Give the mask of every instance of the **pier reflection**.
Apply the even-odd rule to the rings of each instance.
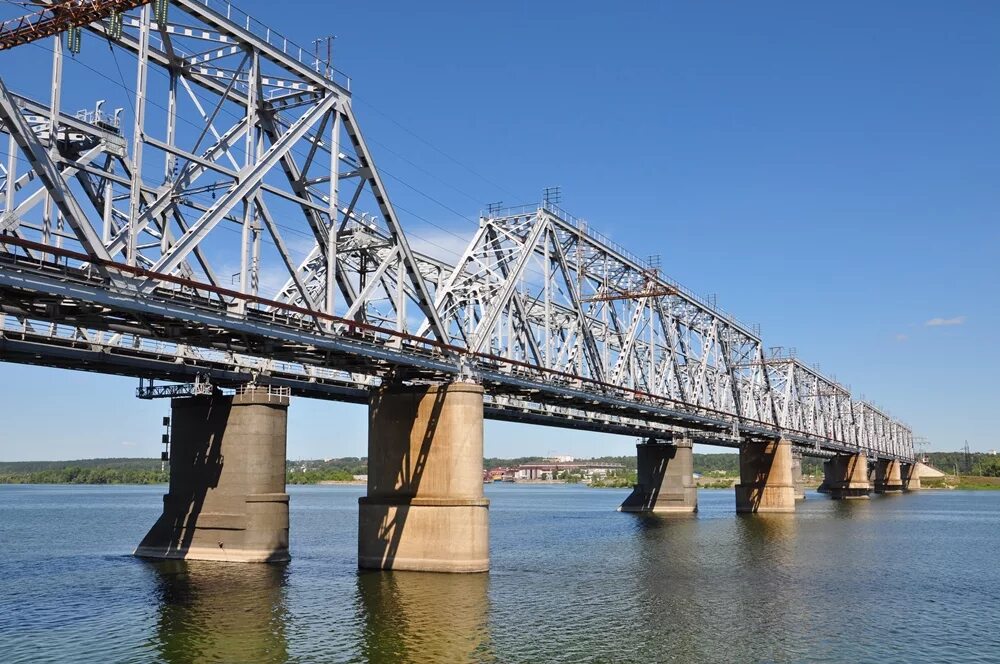
[[[200,661],[277,663],[289,660],[285,630],[286,615],[285,594],[287,566],[272,564],[231,564],[214,562],[158,561],[146,563],[156,578],[156,592],[159,603],[159,611],[154,648],[164,662],[193,662]]]
[[[744,514],[736,516],[737,544],[741,549],[740,582],[735,584],[734,607],[744,619],[745,629],[743,636],[763,658],[772,661],[800,661],[806,655],[799,650],[801,644],[774,636],[795,632],[798,622],[807,615],[815,598],[810,596],[810,589],[802,581],[796,558],[799,532],[799,514]]]
[[[777,638],[807,607],[808,596],[796,574],[797,523],[795,514],[768,514],[734,515],[716,519],[693,517],[685,519],[647,514],[636,519],[636,552],[640,564],[634,579],[629,579],[636,600],[627,617],[647,642],[663,644],[663,655],[679,661],[797,661],[801,656],[796,645]],[[738,633],[731,630],[734,621],[742,626]],[[645,652],[634,659],[649,658]]]
[[[430,662],[497,661],[493,653],[488,622],[489,603],[488,598],[489,574],[443,574],[397,571],[393,572],[360,572],[357,583],[358,599],[363,612],[362,654],[367,662]]]

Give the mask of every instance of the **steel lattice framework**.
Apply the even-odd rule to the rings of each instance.
[[[352,110],[349,79],[227,3],[175,0],[154,19],[152,6],[87,26],[134,64],[135,84],[121,111],[64,112],[61,45],[54,39],[50,98],[42,103],[13,93],[0,81],[0,123],[8,138],[6,163],[0,166],[0,359],[186,382],[198,377],[228,387],[259,379],[312,397],[364,401],[367,390],[385,380],[477,380],[485,386],[488,417],[647,436],[694,433],[697,440],[724,445],[784,437],[812,455],[863,450],[873,456],[913,459],[909,428],[794,358],[765,351],[758,333],[690,293],[553,204],[490,212],[455,266],[412,250]]]

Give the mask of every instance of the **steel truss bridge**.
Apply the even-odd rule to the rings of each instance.
[[[329,64],[222,0],[175,0],[141,7],[89,24],[79,62],[98,53],[107,72],[106,42],[116,65],[131,78],[117,91],[120,108],[106,113],[103,102],[81,112],[63,102],[70,94],[60,37],[42,42],[52,62],[26,61],[39,70],[52,65],[48,98],[35,100],[0,85],[0,132],[7,138],[0,188],[0,360],[231,388],[252,381],[291,388],[299,396],[361,402],[380,382],[471,380],[484,384],[488,418],[660,438],[681,434],[711,444],[737,446],[743,441],[787,438],[804,453],[820,456],[864,451],[871,457],[913,460],[912,430],[791,355],[766,350],[757,332],[689,292],[551,203],[487,213],[461,258],[453,264],[412,250],[353,111],[349,80]],[[173,394],[188,388],[166,385],[142,389],[145,396]],[[38,48],[16,48],[26,58],[43,54]]]

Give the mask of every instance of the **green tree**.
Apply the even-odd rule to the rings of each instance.
[[[973,471],[974,474],[987,477],[1000,477],[1000,457],[994,456],[990,456],[981,459],[975,467]]]

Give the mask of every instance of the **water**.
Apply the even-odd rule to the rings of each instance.
[[[1,486],[0,496],[0,660],[7,663],[48,661],[281,662],[371,661],[375,662],[894,661],[998,661],[1000,657],[1000,492],[929,492],[840,503],[812,493],[794,515],[736,517],[731,491],[700,491],[700,513],[694,518],[656,518],[614,512],[626,492],[571,486],[490,485],[492,572],[488,575],[444,575],[413,573],[360,573],[355,569],[357,502],[362,486],[291,487],[293,561],[286,566],[143,562],[128,555],[158,514],[163,487]]]

